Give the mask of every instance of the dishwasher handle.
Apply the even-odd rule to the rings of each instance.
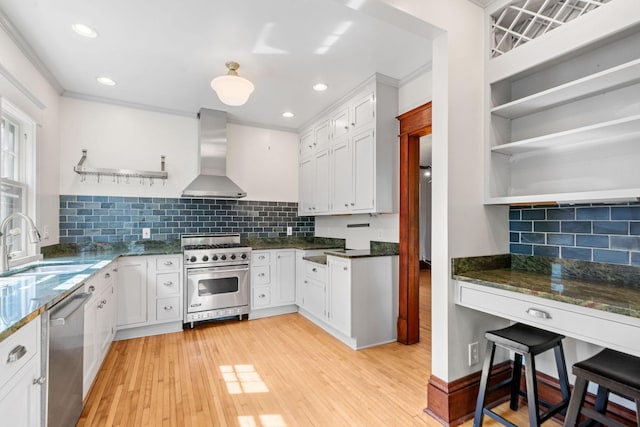
[[[70,298],[72,300],[68,302],[64,300],[62,301],[66,302],[63,306],[59,307],[56,306],[50,315],[49,327],[53,327],[60,326],[64,326],[69,316],[70,316],[85,304],[87,299],[92,295],[89,293],[82,292],[77,294]]]

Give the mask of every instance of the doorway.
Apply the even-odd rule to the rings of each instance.
[[[420,138],[432,133],[432,114],[431,101],[397,117],[400,123],[400,205],[399,228],[400,233],[399,246],[399,299],[397,331],[397,341],[404,344],[413,344],[419,342],[420,338],[419,305],[419,292],[420,268],[419,264],[420,242],[420,204],[419,200],[420,188]]]

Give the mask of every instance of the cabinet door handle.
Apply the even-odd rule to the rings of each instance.
[[[173,307],[169,305],[170,306],[164,306],[164,310],[168,311],[173,309]]]
[[[103,299],[101,302],[101,303],[106,305],[107,304],[107,300]]]
[[[164,264],[165,266],[169,266],[173,265],[173,262],[171,261],[165,261]]]
[[[264,298],[267,296],[265,294],[261,294],[260,296],[259,294],[259,298]]]
[[[264,277],[265,275],[265,273],[259,273],[258,276],[260,277]]]
[[[94,293],[95,291],[95,286],[91,285],[90,285],[88,289],[89,293]]]
[[[306,280],[304,280],[305,285],[307,283],[309,282]]]
[[[27,351],[27,350],[24,346],[20,345],[18,345],[8,354],[7,363],[13,363],[20,359],[21,358],[26,355]]]
[[[355,122],[352,122],[351,125],[353,127],[355,127]]]
[[[172,281],[169,281],[162,283],[166,286],[172,286],[173,284],[173,282]]]
[[[109,273],[105,273],[104,277],[105,279],[109,279],[111,277]]]
[[[258,259],[263,260],[266,258],[264,257],[266,256],[262,255],[258,257]]]
[[[525,312],[531,316],[544,319],[552,319],[551,315],[547,312],[542,310],[531,308],[530,308]]]
[[[46,383],[46,378],[43,376],[41,376],[41,377],[33,379],[33,385],[44,385],[45,381]]]
[[[347,267],[343,267],[343,270],[346,271],[349,269]]]
[[[356,204],[353,202],[349,204],[352,206],[353,206]]]
[[[313,267],[315,268],[312,268],[312,272],[317,272],[317,268]]]
[[[310,148],[314,147],[312,145],[308,145],[309,149]]]
[[[104,307],[104,303],[101,302],[97,307],[98,309],[102,309]]]

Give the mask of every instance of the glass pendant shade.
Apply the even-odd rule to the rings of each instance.
[[[215,91],[221,102],[227,105],[234,106],[240,106],[246,103],[250,95],[254,90],[254,86],[248,79],[238,76],[237,72],[238,64],[234,62],[229,62],[225,65],[229,68],[228,74],[214,78],[211,82],[211,88]]]

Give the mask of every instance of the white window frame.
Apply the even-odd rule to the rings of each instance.
[[[19,145],[19,165],[20,171],[19,182],[2,177],[3,158],[4,154],[0,149],[0,183],[5,183],[13,186],[22,188],[23,194],[22,207],[20,212],[35,220],[36,214],[36,122],[13,104],[4,98],[0,98],[0,116],[18,125]],[[16,228],[21,229],[22,250],[10,252],[9,267],[26,263],[38,257],[39,245],[31,244],[28,239],[28,225],[23,219],[18,219]],[[4,247],[0,247],[0,252],[4,251]],[[4,216],[0,221],[4,220]]]

